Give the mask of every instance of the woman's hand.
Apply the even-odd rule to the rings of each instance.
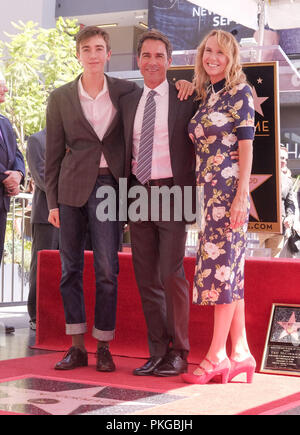
[[[248,207],[249,185],[252,163],[252,140],[240,140],[238,150],[239,174],[238,186],[236,194],[231,206],[230,211],[230,226],[232,229],[236,229],[242,226],[246,223],[247,217]]]
[[[248,212],[248,197],[247,193],[241,194],[238,191],[232,203],[230,210],[230,225],[231,229],[236,229],[242,226],[246,223]]]

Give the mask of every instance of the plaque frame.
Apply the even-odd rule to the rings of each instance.
[[[257,90],[258,103],[255,112],[255,119],[256,131],[253,143],[253,162],[250,180],[250,199],[251,203],[248,230],[249,233],[271,233],[282,234],[283,229],[282,225],[281,202],[280,147],[280,127],[279,94],[279,68],[278,61],[242,63],[243,70],[246,74],[249,84]],[[188,81],[192,81],[194,74],[194,67],[195,55],[192,51],[188,59],[185,54],[183,60],[181,55],[175,56],[176,66],[173,62],[167,73],[167,78],[174,83],[178,80],[183,79]],[[263,112],[259,114],[259,106]],[[181,65],[184,60],[187,64]],[[264,158],[267,154],[268,159]],[[259,101],[265,102],[260,104]]]
[[[298,371],[291,368],[284,368],[279,363],[277,367],[271,368],[267,358],[273,358],[269,353],[270,349],[274,352],[273,356],[276,360],[276,351],[278,350],[277,356],[278,361],[291,358],[291,359],[295,358],[300,359],[300,304],[273,303],[271,310],[268,327],[260,370],[260,373],[277,374],[295,376],[300,376],[300,365]],[[283,320],[285,324],[289,323],[294,313],[295,315],[295,323],[299,323],[299,327],[295,333],[299,338],[292,340],[292,335],[287,332],[285,335],[282,335],[285,329],[283,325],[277,324],[279,319]],[[294,350],[297,349],[298,356],[293,356],[291,350]]]

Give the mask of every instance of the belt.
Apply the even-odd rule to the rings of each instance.
[[[155,179],[151,179],[147,181],[144,185],[145,187],[158,186],[158,187],[165,186],[171,187],[174,185],[174,181],[173,177],[168,177],[170,178]],[[136,176],[133,175],[133,178],[137,180]]]
[[[108,167],[104,167],[106,168],[99,168],[98,173],[98,175],[112,175],[112,174]]]

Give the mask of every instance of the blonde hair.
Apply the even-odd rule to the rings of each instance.
[[[228,90],[241,83],[246,82],[246,77],[243,71],[240,62],[240,55],[238,43],[235,38],[231,33],[221,30],[212,30],[202,41],[198,47],[197,50],[195,65],[195,70],[193,82],[197,93],[197,100],[204,100],[207,95],[207,88],[210,82],[210,79],[204,68],[202,63],[203,55],[207,41],[211,37],[216,36],[217,42],[225,56],[228,58],[228,63],[225,70],[225,80],[226,78],[225,88]]]

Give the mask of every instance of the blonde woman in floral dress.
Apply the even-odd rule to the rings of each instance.
[[[203,41],[198,48],[194,81],[200,104],[197,112],[190,122],[189,133],[195,144],[197,162],[196,166],[197,184],[203,186],[205,226],[200,233],[200,241],[195,274],[193,302],[202,305],[214,305],[214,328],[212,341],[206,356],[194,373],[182,375],[184,381],[190,383],[205,384],[217,375],[222,375],[222,382],[226,383],[241,372],[247,373],[247,381],[251,382],[255,367],[255,361],[250,352],[246,338],[244,306],[244,268],[247,226],[249,211],[249,182],[252,164],[252,144],[254,136],[254,111],[252,93],[241,67],[239,59],[239,47],[234,37],[229,33],[219,30],[213,30]],[[232,348],[230,359],[226,352],[226,343],[230,333]],[[230,157],[230,152],[239,150],[239,163],[233,162]]]

